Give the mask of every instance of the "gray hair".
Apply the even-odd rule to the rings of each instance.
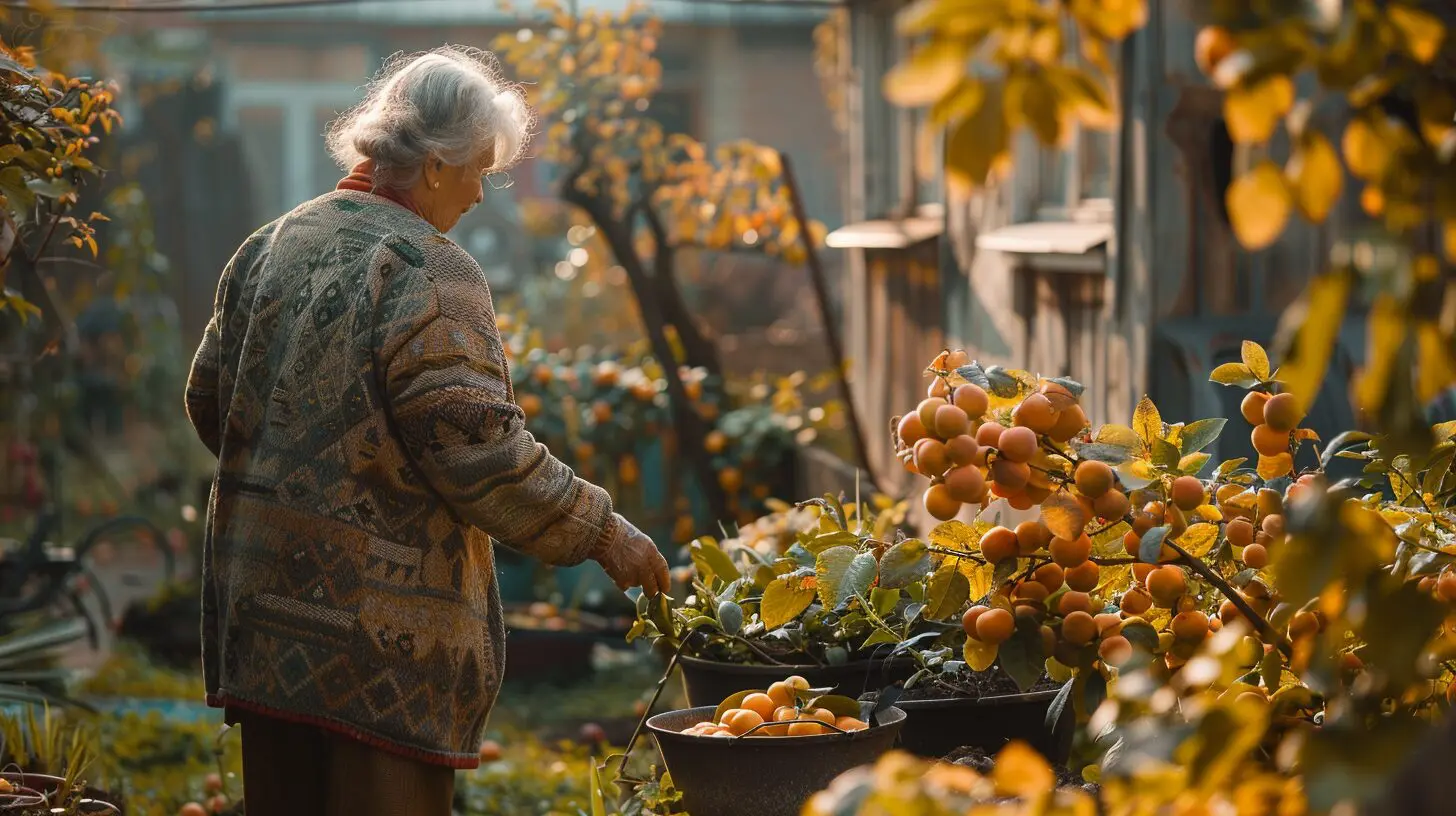
[[[488,162],[487,172],[501,172],[519,160],[530,136],[533,116],[520,87],[506,80],[492,53],[472,47],[447,45],[422,53],[393,55],[368,86],[364,100],[331,123],[326,138],[329,152],[346,172],[365,158],[374,161],[374,180],[381,189],[405,190],[417,183],[426,160],[433,155],[449,165],[461,166],[473,161]]]

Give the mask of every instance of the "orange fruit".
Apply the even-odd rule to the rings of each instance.
[[[767,721],[772,719],[774,712],[779,706],[774,699],[765,693],[755,693],[747,696],[740,704],[740,708],[753,711],[759,715],[761,719]]]
[[[1068,642],[1078,646],[1085,645],[1097,637],[1097,625],[1092,616],[1084,611],[1075,611],[1065,616],[1062,624],[1061,635]]]
[[[1080,406],[1074,404],[1061,410],[1057,421],[1047,435],[1056,441],[1065,443],[1083,431],[1089,424],[1087,417]]]
[[[847,716],[843,717],[839,717],[834,724],[840,729],[844,731],[859,731],[868,729],[868,724],[856,718]]]
[[[1000,436],[1005,431],[1004,427],[995,422],[987,422],[979,427],[974,434],[977,444],[983,447],[995,447],[999,444]]]
[[[1063,594],[1058,600],[1058,612],[1064,616],[1077,611],[1085,612],[1090,614],[1092,607],[1091,597],[1087,593],[1080,591],[1070,591]]]
[[[1143,563],[1136,563],[1132,565],[1132,572],[1135,580],[1141,585],[1146,585],[1147,579],[1153,570],[1156,569],[1155,565]]]
[[[916,443],[914,450],[914,459],[917,470],[923,475],[930,477],[942,476],[951,466],[949,454],[944,444],[936,439],[926,438]]]
[[[935,428],[935,416],[939,408],[949,404],[944,398],[927,398],[918,405],[917,412],[922,426],[929,432],[933,432]]]
[[[1219,64],[1238,48],[1237,41],[1229,30],[1221,26],[1207,26],[1199,31],[1195,43],[1195,60],[1200,70],[1207,76],[1212,77]]]
[[[928,514],[940,521],[949,521],[959,514],[962,505],[952,497],[946,485],[938,484],[929,487],[924,494],[923,499],[924,506]]]
[[[998,644],[1010,638],[1015,628],[1015,620],[1010,612],[1001,608],[990,608],[976,619],[977,639],[983,642],[991,644]]]
[[[1174,480],[1170,491],[1172,503],[1185,512],[1191,512],[1203,504],[1205,496],[1203,485],[1197,478],[1190,476],[1180,476]]]
[[[1098,649],[1099,657],[1107,664],[1115,667],[1123,664],[1133,655],[1133,647],[1126,637],[1118,634],[1102,639]]]
[[[1307,611],[1302,611],[1297,613],[1292,617],[1288,626],[1288,634],[1291,640],[1295,640],[1318,633],[1321,627],[1319,619],[1314,613]]]
[[[1110,520],[1121,519],[1127,515],[1131,507],[1130,502],[1125,494],[1117,490],[1109,490],[1093,502],[1093,510],[1095,515],[1100,518]]]
[[[1230,544],[1236,547],[1246,547],[1254,542],[1254,529],[1252,523],[1243,518],[1236,518],[1228,522],[1225,528],[1225,534]]]
[[[478,753],[481,762],[494,762],[500,760],[503,754],[502,747],[495,740],[486,740],[481,743]]]
[[[1268,424],[1255,426],[1251,432],[1251,442],[1257,452],[1265,456],[1277,456],[1288,452],[1290,447],[1290,433],[1276,430]]]
[[[1114,481],[1114,475],[1110,466],[1102,462],[1088,459],[1079,463],[1074,472],[1074,482],[1079,492],[1094,500],[1106,493],[1112,488]]]
[[[1030,520],[1020,523],[1015,529],[1015,535],[1021,555],[1030,555],[1043,549],[1049,545],[1052,537],[1050,530],[1040,520]]]
[[[808,717],[823,722],[833,724],[836,720],[836,715],[828,709],[823,708],[819,708],[810,713],[806,712]]]
[[[926,430],[917,413],[909,413],[901,418],[896,430],[899,440],[907,446],[911,446],[927,436]]]
[[[948,439],[945,444],[948,455],[952,463],[957,466],[968,466],[975,462],[980,447],[971,434],[964,433]]]
[[[1269,561],[1269,556],[1266,547],[1260,544],[1251,544],[1244,547],[1241,554],[1241,558],[1247,567],[1254,569],[1262,569],[1268,565]]]
[[[1075,539],[1065,539],[1054,536],[1049,546],[1050,553],[1054,562],[1066,569],[1076,567],[1086,562],[1090,556],[1092,547],[1090,539],[1085,533]]]
[[[1147,578],[1147,587],[1153,599],[1160,607],[1171,608],[1182,595],[1186,593],[1187,581],[1183,570],[1175,566],[1162,566],[1152,571]]]
[[[1171,628],[1175,638],[1179,640],[1196,642],[1204,639],[1209,630],[1209,621],[1205,613],[1195,610],[1181,612],[1172,619]]]
[[[178,812],[178,816],[207,816],[207,811],[202,804],[195,802],[188,802],[181,807]]]
[[[1449,572],[1445,572],[1438,579],[1436,585],[1436,594],[1443,600],[1449,602],[1456,601],[1456,573]]]
[[[1031,473],[1029,465],[1024,462],[1014,461],[1003,458],[999,458],[992,463],[990,473],[992,480],[1007,490],[1014,491],[1019,491],[1026,486]]]
[[[811,688],[810,684],[804,676],[795,675],[791,675],[783,681],[786,685],[795,690],[800,692],[807,691]]]
[[[1264,423],[1276,431],[1290,434],[1304,417],[1296,399],[1291,393],[1273,395],[1265,404],[1263,414]]]
[[[937,376],[932,379],[930,384],[927,388],[927,397],[940,398],[949,398],[951,394],[951,390],[949,384],[945,378]]]
[[[826,734],[831,732],[824,724],[816,722],[800,722],[791,724],[787,728],[787,735],[791,737],[800,736],[813,736]]]
[[[989,398],[986,392],[980,387],[974,384],[966,384],[956,388],[952,398],[955,405],[960,408],[972,419],[979,419],[985,414],[989,407]]]
[[[741,708],[731,710],[725,713],[720,724],[728,728],[734,736],[742,736],[752,729],[764,723],[766,719],[756,711]]]
[[[1136,530],[1129,530],[1123,537],[1125,551],[1130,556],[1135,558],[1139,555],[1141,537]]]
[[[998,449],[1002,457],[1012,462],[1021,463],[1028,462],[1036,452],[1038,444],[1036,432],[1027,427],[1020,426],[1007,428],[1000,433]]]
[[[985,478],[980,469],[970,465],[952,468],[945,476],[944,486],[951,499],[959,502],[974,504],[979,503],[985,498],[986,490]],[[959,437],[966,439],[970,437]]]
[[[1005,560],[1017,557],[1020,553],[1017,535],[1011,530],[1005,527],[997,526],[987,531],[982,537],[980,544],[983,557],[990,563],[998,563]]]
[[[1124,594],[1120,603],[1120,608],[1129,615],[1141,615],[1150,609],[1153,603],[1151,595],[1144,587],[1135,586],[1128,589]]]
[[[1263,517],[1260,527],[1263,532],[1275,539],[1279,539],[1283,537],[1285,533],[1285,527],[1284,516],[1277,514],[1271,514]]]
[[[1018,583],[1013,591],[1013,597],[1017,600],[1024,600],[1041,602],[1045,600],[1050,594],[1046,586],[1034,580],[1029,580]]]
[[[1046,434],[1055,427],[1059,419],[1059,413],[1045,395],[1038,393],[1029,394],[1013,411],[1012,416],[1014,425],[1028,428],[1038,434]]]
[[[934,419],[934,428],[936,435],[944,439],[949,439],[966,433],[970,428],[970,421],[966,412],[954,405],[947,404],[939,407],[936,411]]]
[[[1062,567],[1054,563],[1047,563],[1038,568],[1033,574],[1033,579],[1047,588],[1049,592],[1055,592],[1064,585],[1065,573]]]
[[[770,685],[766,693],[769,698],[780,708],[794,706],[796,701],[794,689],[785,682],[780,681]]]
[[[1100,579],[1100,568],[1098,564],[1090,560],[1085,560],[1081,564],[1065,570],[1065,582],[1069,589],[1078,592],[1090,592],[1097,587]]]
[[[977,637],[976,622],[980,615],[987,611],[989,607],[982,605],[974,605],[967,610],[963,615],[962,621],[964,630],[968,636]]]
[[[1250,391],[1243,399],[1240,406],[1241,413],[1245,420],[1252,425],[1264,424],[1264,406],[1270,400],[1270,395],[1264,392]]]

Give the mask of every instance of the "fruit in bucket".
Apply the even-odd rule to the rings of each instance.
[[[811,689],[805,678],[795,675],[773,684],[766,690],[751,690],[736,693],[720,703],[713,719],[692,725],[681,732],[688,735],[710,737],[774,737],[815,736],[868,729],[868,724],[848,711],[858,712],[858,703],[848,698],[822,694]]]

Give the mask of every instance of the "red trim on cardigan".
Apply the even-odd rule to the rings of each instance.
[[[208,693],[205,701],[209,707],[236,709],[284,721],[317,727],[366,744],[386,752],[432,765],[447,767],[458,770],[471,770],[480,767],[479,755],[467,757],[457,754],[445,754],[398,744],[348,725],[325,717],[286,712],[229,695]]]
[[[391,201],[418,215],[423,216],[408,195],[385,190],[376,189],[373,177],[373,161],[367,159],[354,166],[350,173],[336,184],[336,190],[346,190],[370,193]]]

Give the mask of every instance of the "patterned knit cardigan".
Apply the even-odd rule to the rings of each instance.
[[[367,192],[335,191],[302,205],[249,237],[223,272],[212,317],[192,367],[186,394],[187,412],[200,437],[220,459],[211,493],[203,560],[203,658],[208,704],[311,723],[426,762],[465,769],[478,765],[478,744],[504,672],[504,631],[491,538],[554,565],[574,565],[618,545],[630,532],[603,490],[578,478],[528,434],[514,397],[485,277],[473,258],[412,212]]]

